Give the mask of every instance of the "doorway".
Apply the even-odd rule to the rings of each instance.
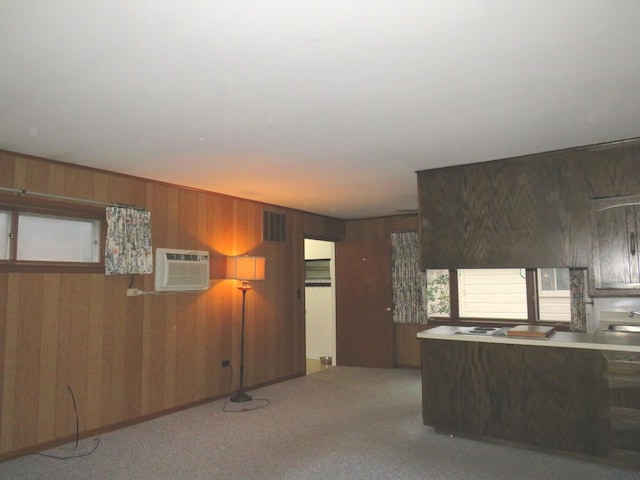
[[[304,239],[305,276],[305,331],[306,373],[311,374],[337,365],[336,350],[336,305],[335,282],[335,243],[331,241]]]

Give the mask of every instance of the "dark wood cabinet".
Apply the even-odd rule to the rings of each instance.
[[[422,339],[421,344],[422,366],[422,394],[423,422],[439,432],[527,448],[540,449],[552,453],[576,455],[602,463],[640,470],[640,353],[624,351],[436,339]]]
[[[606,364],[600,352],[591,350],[429,339],[422,341],[423,417],[424,424],[432,426],[439,432],[488,439],[505,441],[511,444],[605,458],[609,453],[608,389],[603,376]]]
[[[593,257],[591,277],[592,295],[615,294],[615,290],[624,290],[619,294],[630,295],[640,295],[640,290],[635,291],[631,290],[640,288],[640,254],[639,248],[640,220],[640,195],[627,196],[592,200],[592,237]]]
[[[609,417],[611,422],[610,439],[610,458],[616,462],[624,465],[628,464],[640,466],[640,353],[620,352],[606,352],[604,356],[606,360],[605,379],[608,385],[609,399]]]
[[[591,199],[640,193],[640,139],[630,141],[584,147],[500,160],[418,172],[418,185],[422,267],[430,269],[459,268],[589,267],[592,255]]]
[[[576,159],[538,156],[532,156],[419,172],[418,174],[422,265],[426,268],[514,268],[546,266],[551,267],[586,267],[589,253],[589,201],[585,171]]]

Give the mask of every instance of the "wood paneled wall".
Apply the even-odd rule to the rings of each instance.
[[[126,297],[128,286],[150,291],[154,289],[154,275],[116,276],[75,273],[0,273],[0,458],[72,439],[76,430],[71,390],[76,399],[81,430],[84,434],[108,429],[221,396],[236,388],[238,380],[241,295],[231,280],[218,280],[213,267],[211,288],[205,293]],[[263,204],[256,202],[0,151],[0,186],[101,201],[136,205],[151,210],[153,247],[208,250],[214,261],[228,255],[251,253],[267,257],[267,280],[254,283],[254,289],[247,295],[245,384],[249,387],[302,375],[305,371],[304,344],[304,304],[298,292],[304,287],[304,236],[344,239],[344,221],[282,208],[276,209],[287,214],[289,242],[283,244],[261,242]],[[231,360],[232,368],[221,367],[224,359]]]
[[[469,165],[418,172],[422,266],[428,268],[587,267],[590,260],[591,248],[591,198],[640,193],[640,139],[625,142],[572,149]]]

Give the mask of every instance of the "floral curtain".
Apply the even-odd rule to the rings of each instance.
[[[105,246],[105,275],[128,274],[148,274],[153,272],[153,258],[151,242],[150,221],[150,212],[130,207],[111,206],[106,208],[107,232]]]
[[[425,273],[419,270],[420,258],[419,237],[417,232],[395,232],[391,234],[392,262],[393,316],[394,323],[415,324],[426,324],[427,320],[425,296],[425,288],[426,284]]]
[[[586,307],[586,299],[587,295],[586,288],[587,283],[585,278],[587,270],[579,268],[569,268],[570,284],[570,291],[571,313],[570,329],[573,331],[587,332]]]

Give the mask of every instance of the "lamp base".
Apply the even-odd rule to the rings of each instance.
[[[233,402],[239,402],[237,403],[243,402],[247,402],[252,400],[252,397],[242,391],[238,391],[228,399]]]

